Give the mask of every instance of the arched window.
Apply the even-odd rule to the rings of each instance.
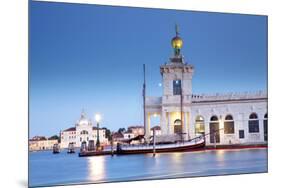
[[[259,122],[258,117],[256,113],[251,113],[253,114],[250,114],[248,123],[249,133],[258,133],[259,131]]]
[[[264,116],[263,124],[264,128],[264,141],[268,141],[268,126],[267,119],[268,117],[267,112]]]
[[[251,115],[250,113],[249,119],[258,119],[258,117],[256,113],[252,113]]]
[[[183,133],[182,132],[182,124],[180,119],[176,119],[174,122],[174,133],[179,134]]]
[[[176,119],[174,122],[175,125],[181,125],[181,120],[180,119]]]
[[[84,130],[83,131],[82,130],[80,134],[82,135],[85,134],[88,134],[88,131]]]
[[[217,116],[212,116],[210,119],[209,128],[210,126],[210,143],[219,143],[220,141],[219,127],[219,123],[218,118]]]
[[[198,134],[204,134],[205,132],[204,118],[201,116],[197,116],[195,122],[195,133]]]
[[[233,117],[231,115],[227,115],[225,118],[225,120],[233,120]]]
[[[210,119],[210,121],[218,121],[218,117],[216,116],[212,116]]]
[[[232,116],[231,115],[227,115],[225,118],[224,125],[224,134],[234,134],[234,121]]]

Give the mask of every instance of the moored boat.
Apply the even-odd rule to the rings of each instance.
[[[60,153],[60,148],[58,144],[54,144],[53,147],[53,154],[57,154]]]
[[[176,143],[158,144],[152,145],[154,144],[150,144],[130,145],[124,145],[118,144],[116,153],[119,154],[139,154],[150,153],[157,152],[155,153],[172,152],[182,152],[193,151],[204,148],[205,146],[205,142],[204,137],[200,137],[187,141],[178,142]]]
[[[107,155],[111,155],[115,154],[113,152],[108,150],[103,150],[105,151],[84,151],[79,153],[79,157],[85,157],[94,156]]]
[[[67,153],[70,154],[76,153],[75,152],[74,142],[73,144],[72,142],[70,143],[69,144]]]

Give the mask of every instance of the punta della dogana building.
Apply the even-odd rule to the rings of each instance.
[[[149,96],[145,96],[145,135],[147,139],[151,134],[151,118],[158,116],[160,120],[162,139],[168,138],[170,139],[190,139],[201,135],[205,135],[206,146],[219,145],[228,145],[239,144],[243,145],[262,144],[267,144],[267,109],[268,99],[266,91],[236,93],[196,94],[192,93],[192,79],[195,69],[193,65],[186,63],[181,51],[183,44],[183,40],[180,36],[176,25],[176,36],[170,41],[175,52],[168,62],[160,66],[160,71],[162,78],[163,93],[161,97]]]

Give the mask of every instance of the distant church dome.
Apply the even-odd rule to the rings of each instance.
[[[87,119],[80,119],[78,123],[80,125],[88,125],[89,124],[89,120]]]
[[[77,122],[76,124],[79,125],[91,125],[91,121],[88,119],[87,119],[84,111],[83,109],[80,117],[80,118]]]

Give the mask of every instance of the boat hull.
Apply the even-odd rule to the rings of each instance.
[[[177,152],[183,152],[196,151],[201,149],[205,147],[205,142],[201,142],[203,143],[200,143],[192,145],[182,146],[171,148],[156,148],[155,151],[157,153]],[[133,154],[140,154],[153,153],[153,148],[145,149],[140,149],[142,150],[136,149],[125,150],[121,148],[118,150],[117,150],[116,154],[120,155]]]
[[[79,157],[84,157],[93,156],[108,155],[112,155],[115,153],[111,151],[84,151],[79,153]]]

